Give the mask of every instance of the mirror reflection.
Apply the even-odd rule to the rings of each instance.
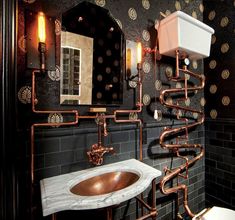
[[[61,75],[60,98],[60,104],[85,105],[117,105],[122,103],[122,96],[123,76],[125,68],[125,55],[124,34],[114,19],[107,10],[91,3],[87,2],[83,2],[62,14],[61,48]]]

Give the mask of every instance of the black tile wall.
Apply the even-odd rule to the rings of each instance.
[[[207,119],[205,124],[206,124],[205,130],[206,136],[205,143],[206,141],[206,154],[205,161],[206,169],[205,173],[206,187],[206,202],[208,206],[216,205],[225,207],[235,209],[235,202],[234,204],[235,196],[234,190],[235,176],[235,160],[234,156],[235,146],[235,141],[231,137],[235,134],[234,125],[234,120],[217,119],[215,122],[215,120]]]
[[[36,183],[43,178],[88,168],[92,166],[87,159],[86,152],[93,144],[97,142],[97,130],[95,127],[86,129],[72,128],[67,128],[64,135],[62,131],[66,128],[47,129],[36,131],[39,138],[34,141],[41,142],[42,146],[46,143],[48,147],[37,151],[35,155],[35,164],[37,164],[35,172]],[[134,125],[126,125],[117,126],[112,124],[108,126],[109,135],[104,141],[115,148],[115,155],[105,155],[104,160],[104,164],[111,163],[132,158],[138,158],[137,150],[138,142],[138,128]],[[158,143],[158,137],[164,126],[156,123],[147,123],[144,128],[146,132],[146,143],[143,147],[143,162],[162,171],[165,166],[172,167],[180,166],[181,160],[171,156],[167,150],[163,150]],[[205,205],[204,203],[205,199],[204,186],[205,179],[204,174],[204,158],[195,164],[189,171],[189,180],[179,180],[189,186],[189,204],[193,211],[197,212],[203,209]],[[175,219],[175,214],[176,196],[162,196],[157,185],[157,206],[159,213],[157,219]],[[136,215],[136,202],[134,199],[129,202],[122,203],[119,207],[114,209],[114,219],[135,219]],[[105,219],[105,210],[93,211],[80,211],[68,213],[69,212],[62,212],[56,216],[59,219],[64,219],[69,217],[73,219],[92,218],[95,212],[101,219]],[[204,127],[202,126],[188,134],[191,142],[204,144],[203,138],[204,136]],[[150,189],[145,192],[146,201],[150,199],[148,194]],[[181,206],[180,212],[183,213],[184,211]],[[40,198],[38,198],[38,205],[40,205]],[[42,219],[39,214],[38,219]]]

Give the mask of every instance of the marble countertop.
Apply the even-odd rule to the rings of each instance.
[[[110,206],[119,204],[132,198],[136,196],[145,191],[152,181],[154,179],[162,175],[160,171],[146,164],[135,159],[130,159],[123,161],[119,162],[100,166],[84,170],[47,178],[40,181],[41,195],[42,204],[43,216],[46,216],[58,212],[65,210],[75,210],[96,209]],[[95,176],[114,171],[127,171],[135,173],[139,175],[140,177],[136,182],[129,186],[123,189],[110,193],[101,195],[93,196],[82,196],[73,194],[70,189],[78,183],[84,180]]]

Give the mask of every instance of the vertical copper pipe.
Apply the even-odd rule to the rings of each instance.
[[[56,220],[56,213],[55,213],[53,214],[52,215],[52,220]]]
[[[107,220],[112,220],[112,207],[107,207]]]
[[[156,203],[156,180],[154,180],[156,179],[152,180],[152,212],[153,214],[152,219],[154,220],[155,219],[157,214]]]
[[[77,110],[36,110],[35,105],[36,105],[38,101],[36,96],[36,92],[35,83],[36,83],[35,79],[35,75],[38,74],[43,74],[39,71],[34,70],[32,73],[32,94],[31,98],[32,106],[32,110],[34,113],[41,114],[59,113],[68,114],[74,114],[74,119],[73,121],[58,123],[34,123],[31,127],[31,179],[32,185],[34,182],[34,141],[35,127],[39,127],[50,126],[48,127],[57,126],[62,126],[75,125],[78,123],[79,115]]]
[[[187,177],[188,171],[188,167],[193,164],[200,159],[204,154],[204,150],[201,144],[191,144],[187,143],[181,144],[178,137],[176,143],[170,144],[165,144],[165,137],[169,136],[183,132],[185,133],[185,138],[188,138],[188,131],[189,129],[201,124],[204,122],[204,115],[202,111],[194,109],[187,107],[180,106],[178,100],[176,104],[172,103],[168,103],[166,100],[166,96],[170,94],[181,93],[183,92],[186,100],[188,96],[188,91],[193,91],[203,89],[205,84],[205,80],[203,76],[189,71],[186,66],[182,69],[179,68],[179,53],[180,52],[176,51],[176,72],[175,77],[171,77],[170,80],[175,81],[181,81],[179,75],[179,71],[181,71],[185,74],[188,74],[193,77],[194,77],[200,81],[200,85],[193,87],[188,87],[186,75],[185,75],[184,79],[185,83],[185,87],[183,88],[168,89],[161,91],[160,96],[160,103],[172,109],[176,109],[177,111],[182,110],[188,112],[198,113],[198,117],[200,117],[196,122],[189,124],[187,119],[183,119],[186,124],[180,127],[174,128],[165,128],[161,134],[160,133],[159,142],[162,148],[168,149],[177,152],[177,156],[181,157],[178,150],[181,148],[200,148],[200,153],[191,160],[185,157],[182,158],[185,159],[185,163],[179,167],[169,171],[166,175],[160,182],[160,188],[163,194],[167,195],[176,192],[183,191],[183,195],[184,205],[185,210],[190,217],[193,217],[194,215],[191,211],[188,205],[188,189],[186,185],[176,183],[178,185],[170,188],[166,188],[165,184],[170,180],[176,177],[182,176],[181,173],[186,170],[186,176],[182,177]],[[180,118],[177,112],[177,119]]]

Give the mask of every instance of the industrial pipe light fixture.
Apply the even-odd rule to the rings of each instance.
[[[38,39],[39,41],[38,46],[38,50],[40,54],[40,69],[41,71],[45,71],[45,60],[46,44],[46,32],[45,17],[43,12],[39,12],[38,15]]]

